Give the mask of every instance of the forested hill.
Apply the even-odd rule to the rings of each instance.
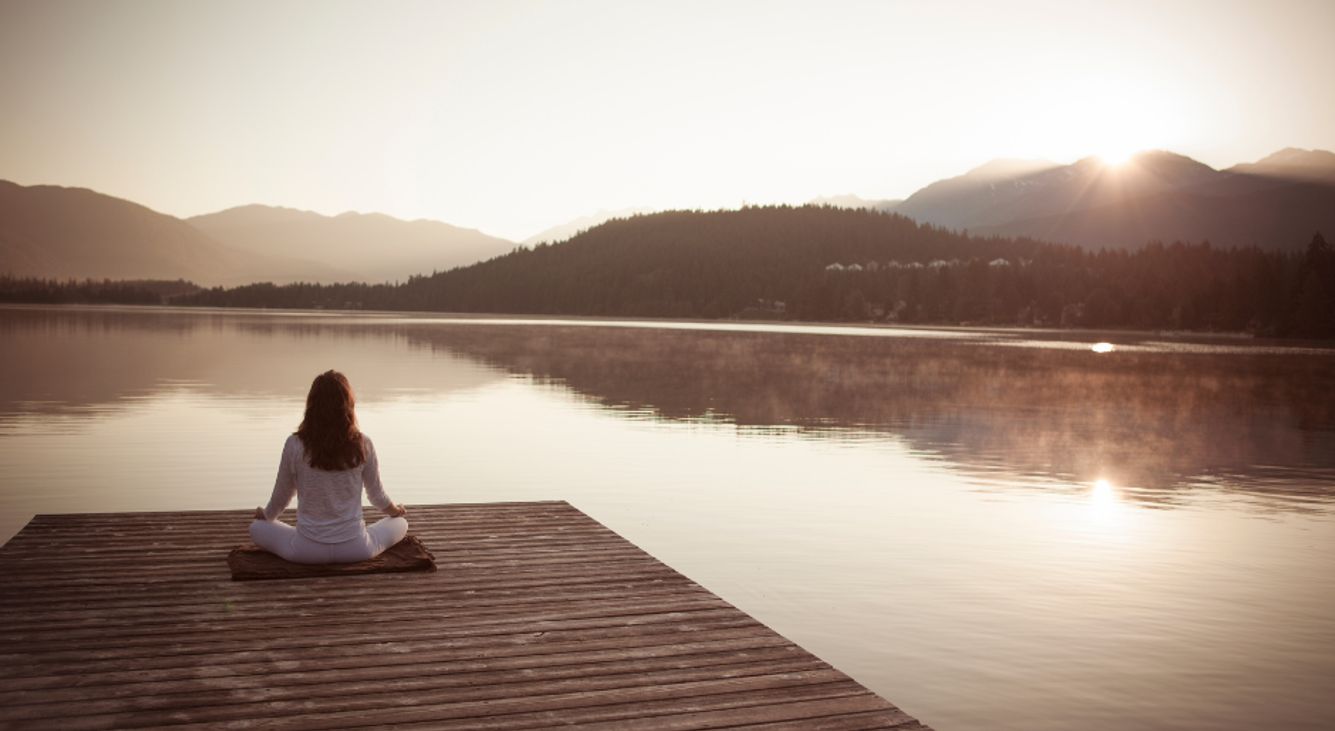
[[[998,239],[982,241],[916,223],[901,216],[870,211],[811,207],[751,207],[736,211],[654,213],[610,221],[562,243],[519,250],[479,265],[412,282],[406,291],[423,309],[444,310],[681,317],[727,317],[778,300],[797,317],[829,315],[823,296],[840,295],[844,283],[826,272],[831,264],[914,262],[968,258],[1030,258],[1043,244]]]
[[[973,238],[876,211],[809,207],[752,207],[736,211],[656,213],[611,221],[558,244],[523,248],[486,262],[429,276],[415,277],[401,285],[261,285],[203,291],[180,301],[203,305],[356,308],[472,312],[700,318],[746,318],[1232,330],[1287,335],[1335,336],[1335,255],[1318,235],[1304,252],[1214,248],[1207,244],[1151,244],[1135,251],[1094,252],[1024,239]]]

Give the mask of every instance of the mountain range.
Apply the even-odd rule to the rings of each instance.
[[[878,199],[849,194],[814,198],[809,204],[900,213],[922,223],[983,236],[1026,237],[1089,248],[1135,249],[1151,241],[1209,242],[1222,247],[1255,246],[1271,249],[1300,247],[1317,231],[1335,231],[1335,152],[1287,148],[1255,162],[1218,170],[1185,156],[1165,151],[1145,151],[1118,165],[1092,156],[1064,166],[1046,160],[996,159],[956,177],[935,181],[904,199]],[[524,240],[523,245],[561,241],[613,219],[651,211],[647,209],[629,209],[580,218]]]
[[[232,285],[249,282],[389,282],[465,266],[507,253],[515,244],[477,231],[430,220],[405,221],[374,212],[332,215],[254,204],[181,220],[135,203],[85,189],[0,182],[0,274],[55,278],[185,279],[206,285]],[[1034,160],[995,160],[957,176],[932,183],[901,201],[838,196],[812,201],[822,205],[896,212],[922,223],[981,236],[1025,237],[1092,248],[1135,249],[1151,241],[1208,241],[1219,247],[1248,246],[1276,249],[1303,247],[1315,231],[1335,232],[1335,152],[1288,148],[1254,162],[1217,170],[1185,156],[1165,151],[1144,152],[1117,166],[1091,157],[1066,165]],[[579,233],[646,210],[603,211],[536,234],[523,244],[558,243]]]
[[[325,264],[266,254],[247,254],[218,242],[185,221],[124,200],[83,189],[41,185],[23,186],[0,180],[0,272],[14,275],[59,278],[182,279],[211,284],[227,284],[265,279],[273,281],[294,281],[300,279],[336,279],[341,273]]]
[[[903,214],[918,221],[978,235],[1020,236],[1093,248],[1132,249],[1153,240],[1198,242],[1206,239],[1216,246],[1259,246],[1263,248],[1290,248],[1301,246],[1316,231],[1335,231],[1335,152],[1289,148],[1257,161],[1219,171],[1186,156],[1164,151],[1144,152],[1117,166],[1092,157],[1067,165],[1027,160],[996,160],[959,176],[932,183],[902,201],[867,206]]]
[[[353,281],[386,282],[470,264],[505,253],[515,246],[509,241],[431,220],[405,221],[381,214],[347,213],[332,217],[293,209],[251,205],[182,220],[132,202],[84,189],[45,185],[25,186],[0,180],[0,273],[30,277],[118,279],[184,279],[207,285],[233,285],[259,281],[280,283]]]

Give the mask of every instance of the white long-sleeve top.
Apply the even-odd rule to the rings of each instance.
[[[380,477],[377,458],[371,441],[363,432],[362,439],[365,451],[365,461],[359,466],[345,470],[330,471],[314,468],[307,462],[304,445],[294,433],[285,442],[272,496],[264,510],[265,519],[275,521],[290,503],[294,495],[298,497],[296,529],[300,535],[320,543],[336,543],[356,538],[365,530],[361,497],[363,486],[371,503],[383,511],[393,504],[385,492]]]

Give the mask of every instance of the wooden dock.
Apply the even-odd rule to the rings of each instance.
[[[233,583],[225,560],[230,547],[247,542],[248,511],[38,515],[0,551],[0,728],[48,729],[165,728],[316,728],[511,729],[570,727],[597,729],[926,729],[883,699],[564,502],[410,506],[410,526],[436,554],[439,572]]]

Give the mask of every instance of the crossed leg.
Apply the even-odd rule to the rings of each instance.
[[[400,517],[386,517],[367,527],[363,535],[343,542],[328,544],[313,541],[299,534],[295,527],[284,522],[256,520],[251,523],[249,532],[256,545],[289,561],[308,564],[351,563],[366,560],[377,556],[403,539],[408,529],[407,519]]]

